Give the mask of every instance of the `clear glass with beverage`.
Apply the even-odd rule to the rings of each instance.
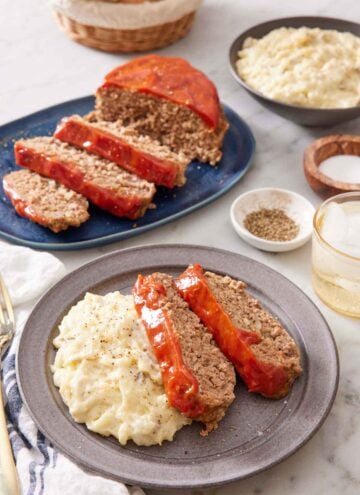
[[[334,310],[349,316],[360,318],[360,193],[354,192],[337,195],[324,202],[317,210],[314,217],[314,224],[312,254],[312,278],[315,291],[322,300]]]

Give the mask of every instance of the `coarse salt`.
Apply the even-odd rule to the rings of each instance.
[[[320,172],[330,178],[336,181],[344,182],[345,183],[360,184],[360,156],[352,155],[335,155],[323,161],[318,167]]]

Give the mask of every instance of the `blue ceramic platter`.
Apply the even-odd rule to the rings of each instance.
[[[107,244],[139,234],[181,217],[209,203],[222,195],[238,182],[250,166],[255,150],[255,142],[252,132],[242,119],[228,107],[224,106],[226,116],[230,123],[230,128],[225,137],[222,161],[215,167],[193,161],[187,170],[187,182],[185,186],[171,190],[159,187],[154,199],[157,208],[147,212],[144,217],[135,222],[130,220],[115,217],[91,205],[90,210],[90,219],[79,228],[72,228],[62,233],[56,234],[45,228],[17,215],[0,184],[0,237],[15,243],[45,250],[70,250],[83,249]],[[0,127],[0,177],[17,168],[14,161],[13,144],[17,139],[52,134],[58,121],[65,116],[75,114],[84,115],[94,108],[94,98],[89,96],[60,104],[35,113]]]

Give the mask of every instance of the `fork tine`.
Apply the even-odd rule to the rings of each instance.
[[[13,325],[15,325],[15,320],[14,313],[10,296],[3,279],[0,273],[0,288],[2,296],[4,301],[7,314],[8,318],[12,324]],[[6,323],[5,320],[4,311],[1,304],[0,305],[0,319],[4,325]]]
[[[4,313],[2,307],[2,302],[0,298],[0,326],[3,325],[4,327],[5,323],[5,318]]]

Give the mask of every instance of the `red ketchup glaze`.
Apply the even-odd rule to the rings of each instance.
[[[25,167],[44,176],[54,179],[65,186],[86,197],[99,207],[110,212],[116,216],[125,217],[132,219],[137,219],[141,210],[142,204],[141,199],[134,196],[121,197],[111,190],[101,188],[85,179],[84,173],[78,168],[75,163],[64,162],[59,158],[54,155],[50,157],[25,146],[20,143],[15,143],[14,149],[15,153],[15,160],[17,165]]]
[[[214,84],[201,72],[193,67],[184,59],[173,57],[165,57],[157,55],[148,55],[133,60],[114,69],[105,76],[104,82],[101,88],[116,87],[124,88],[156,96],[187,107],[196,112],[210,129],[215,129],[218,125],[220,113],[218,92]]]
[[[116,163],[123,168],[134,174],[151,182],[171,188],[175,186],[177,170],[173,163],[167,160],[162,160],[137,150],[116,136],[78,121],[64,118],[55,131],[54,136],[58,139],[79,147],[85,150],[99,155],[107,159]]]
[[[221,350],[234,365],[239,374],[251,392],[257,392],[267,397],[278,397],[287,392],[287,375],[281,366],[277,366],[258,360],[252,350],[251,345],[257,344],[261,341],[261,337],[253,332],[237,328],[225,312],[212,293],[204,276],[202,267],[198,264],[188,267],[182,275],[177,279],[176,283],[178,290],[181,295],[210,331]]]
[[[15,190],[7,182],[5,178],[3,181],[3,188],[6,195],[9,199],[13,205],[17,213],[21,216],[29,219],[35,222],[44,225],[48,225],[49,222],[43,217],[41,215],[37,214],[35,210],[28,204],[28,202],[21,198]]]
[[[152,275],[144,277],[140,274],[133,288],[133,295],[136,310],[146,329],[148,337],[160,366],[164,387],[170,404],[188,417],[198,417],[205,411],[205,407],[200,401],[198,395],[199,386],[196,378],[184,363],[180,346],[173,324],[166,310],[161,307],[161,302],[167,293],[164,286],[156,281]]]

